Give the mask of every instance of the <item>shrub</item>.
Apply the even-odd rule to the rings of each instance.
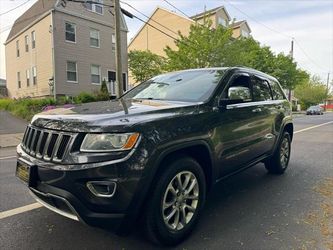
[[[93,95],[89,93],[85,92],[81,92],[76,98],[74,98],[75,103],[85,103],[92,102],[96,101],[96,97]]]
[[[102,93],[109,94],[107,86],[106,81],[107,80],[103,79],[100,91]]]

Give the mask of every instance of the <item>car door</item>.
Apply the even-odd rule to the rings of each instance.
[[[253,150],[254,152],[253,157],[259,157],[271,151],[274,145],[274,142],[276,138],[276,134],[274,132],[274,120],[277,113],[275,104],[272,98],[272,93],[267,79],[259,75],[254,74],[251,79],[253,91],[253,104],[257,105],[258,112],[256,113],[256,117],[258,124],[258,131],[256,135],[257,139],[256,138],[257,142],[254,146]]]
[[[258,142],[258,138],[262,128],[262,121],[259,119],[261,115],[261,107],[253,101],[251,77],[248,73],[236,73],[231,79],[221,95],[221,104],[225,101],[231,103],[222,108],[220,106],[219,120],[219,124],[216,129],[216,133],[219,143],[216,149],[217,157],[220,167],[220,175],[221,177],[235,171],[251,161],[258,152],[256,152],[256,145]]]

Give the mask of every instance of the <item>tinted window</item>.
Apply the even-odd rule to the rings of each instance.
[[[285,99],[285,97],[282,90],[277,82],[273,81],[270,81],[270,86],[272,91],[273,99],[276,100],[281,100]]]
[[[255,77],[252,82],[253,84],[253,97],[254,101],[263,101],[272,100],[270,89],[267,81]]]
[[[151,99],[166,100],[196,102],[206,101],[211,95],[224,74],[225,70],[195,70],[193,71],[186,71],[169,73],[157,76],[141,84],[124,95],[124,99]]]
[[[223,93],[222,98],[231,99],[241,99],[244,101],[252,101],[251,90],[250,85],[251,81],[249,76],[245,75],[236,75],[232,80],[226,92]]]

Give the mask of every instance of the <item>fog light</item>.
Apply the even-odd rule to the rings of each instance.
[[[116,182],[108,181],[90,181],[86,183],[87,187],[95,196],[100,197],[111,197],[115,194],[116,188]]]

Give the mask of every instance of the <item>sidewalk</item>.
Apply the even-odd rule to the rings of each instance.
[[[22,141],[23,135],[25,133],[15,133],[13,134],[0,134],[0,148],[15,147]]]
[[[0,148],[16,147],[21,141],[23,137],[23,134],[28,123],[26,121],[16,117],[5,111],[0,111]]]

